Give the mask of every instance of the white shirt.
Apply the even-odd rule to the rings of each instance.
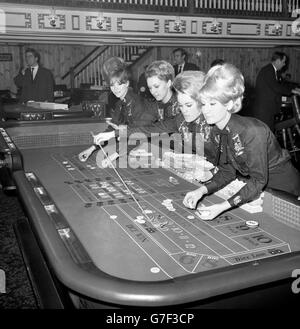
[[[33,78],[34,80],[37,73],[39,66],[38,65],[33,67],[32,68],[31,66],[30,71],[32,71],[33,75]],[[32,70],[33,68],[33,72]]]
[[[178,65],[178,73],[179,73],[183,72],[184,64],[186,63],[181,63],[183,64]]]
[[[272,64],[273,67],[275,71],[275,75],[277,81],[278,80],[277,71],[276,67]]]

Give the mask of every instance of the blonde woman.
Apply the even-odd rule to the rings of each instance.
[[[218,149],[216,164],[219,170],[210,181],[194,191],[187,193],[183,202],[186,207],[195,208],[199,200],[206,194],[210,194],[220,189],[235,179],[238,171],[244,179],[245,185],[234,195],[224,202],[207,207],[203,206],[198,208],[202,220],[210,220],[216,217],[221,213],[231,208],[253,200],[258,197],[262,190],[267,187],[285,191],[298,196],[300,195],[300,174],[293,166],[290,160],[290,156],[286,150],[282,149],[268,126],[255,118],[243,117],[236,114],[241,108],[244,89],[244,78],[240,71],[233,65],[227,63],[210,68],[203,85],[199,93],[199,97],[201,101],[203,114],[208,124],[215,125],[216,129],[212,130],[211,137]]]

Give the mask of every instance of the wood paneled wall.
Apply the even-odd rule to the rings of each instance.
[[[13,79],[20,69],[21,59],[20,54],[23,54],[27,47],[32,47],[40,52],[42,62],[45,67],[50,69],[53,73],[57,84],[65,84],[69,85],[68,79],[62,81],[61,77],[68,71],[70,67],[75,65],[94,48],[90,46],[64,45],[43,44],[10,45],[0,44],[0,53],[11,53],[13,57],[13,62],[0,62],[0,89],[9,89],[12,91],[16,91]],[[221,58],[236,65],[241,70],[244,75],[246,82],[253,86],[258,72],[262,66],[268,63],[275,48],[268,48],[206,47],[197,47],[189,48],[185,48],[189,55],[189,61],[197,64],[205,73],[209,68],[212,61],[217,58]],[[158,47],[148,54],[146,58],[140,60],[134,67],[133,78],[137,80],[145,65],[156,59],[164,59],[173,63],[172,52],[176,47]],[[288,71],[292,75],[292,80],[300,82],[300,47],[277,48],[286,52],[290,58],[290,63]]]
[[[41,56],[41,63],[47,68],[51,70],[54,76],[56,84],[65,84],[69,85],[69,79],[63,80],[61,78],[65,73],[69,71],[70,67],[75,65],[91,51],[95,47],[89,46],[65,45],[41,44],[28,44],[20,46],[16,45],[6,45],[0,44],[0,53],[11,53],[13,57],[13,62],[0,62],[0,89],[9,89],[12,91],[16,91],[16,86],[14,85],[13,78],[18,74],[20,67],[25,61],[20,56],[25,53],[25,49],[31,47],[37,50]]]
[[[242,48],[232,47],[234,48],[226,47],[200,47],[198,48],[184,48],[188,53],[189,56],[188,61],[192,62],[198,65],[200,69],[205,72],[210,68],[212,61],[218,58],[222,59],[235,65],[240,69],[244,76],[246,82],[253,86],[255,85],[256,76],[262,67],[270,62],[274,50],[283,51],[289,56],[290,60],[289,66],[287,72],[291,73],[292,81],[298,81],[300,84],[300,47],[264,48]],[[171,47],[163,47],[161,50],[161,57],[166,60],[172,62],[172,51],[177,48]],[[197,52],[200,52],[201,56],[197,56]]]

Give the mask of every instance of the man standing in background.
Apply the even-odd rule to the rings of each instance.
[[[30,48],[25,51],[25,58],[27,65],[27,67],[22,68],[19,73],[14,79],[16,86],[21,89],[21,93],[19,101],[21,103],[26,103],[27,101],[48,102],[54,102],[54,86],[55,82],[51,71],[45,68],[40,65],[40,54],[34,49]]]
[[[187,62],[187,54],[185,50],[181,48],[178,48],[173,51],[173,54],[175,63],[174,68],[175,72],[175,76],[184,71],[195,71],[199,70],[198,66],[192,63]]]
[[[271,62],[262,68],[259,72],[256,80],[255,93],[255,100],[253,110],[253,116],[258,119],[262,121],[268,125],[273,132],[274,130],[274,116],[280,112],[281,102],[281,96],[289,96],[292,92],[297,93],[300,91],[297,89],[292,89],[289,85],[280,83],[279,78],[279,72],[286,65],[287,57],[285,53],[275,51],[272,56]]]

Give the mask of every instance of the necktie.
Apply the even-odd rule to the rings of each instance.
[[[178,73],[181,73],[182,71],[182,65],[179,65],[178,69]]]
[[[224,155],[224,163],[227,163],[227,140],[228,134],[224,132],[221,132],[219,135],[220,138],[218,147],[216,160],[215,162],[215,166],[218,166],[220,161],[221,154],[223,151]]]
[[[31,78],[32,82],[34,80],[33,71],[34,73],[34,68],[32,66],[31,71]]]

